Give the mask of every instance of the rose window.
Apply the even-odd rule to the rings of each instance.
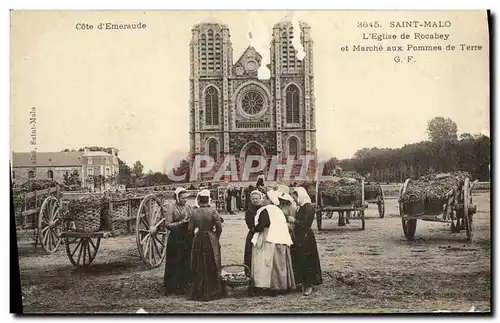
[[[244,112],[250,115],[254,115],[257,114],[263,110],[264,106],[264,99],[262,95],[260,93],[256,92],[248,92],[242,97],[241,102],[241,107]]]

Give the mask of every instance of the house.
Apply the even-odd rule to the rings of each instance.
[[[77,152],[13,152],[12,159],[12,180],[16,182],[24,182],[30,179],[51,179],[59,183],[63,183],[65,174],[70,175],[75,172],[78,174],[83,187],[93,186],[92,178],[99,175],[110,178],[119,174],[119,166],[117,152],[113,147],[112,154],[102,151],[90,151],[87,149]]]

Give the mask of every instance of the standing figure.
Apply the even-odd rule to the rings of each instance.
[[[165,295],[172,294],[184,294],[187,289],[189,281],[190,256],[191,248],[191,241],[188,229],[192,208],[188,205],[186,205],[188,193],[184,188],[178,187],[175,192],[175,204],[171,207],[167,209],[166,220],[166,226],[170,233],[167,240],[166,261],[164,279]]]
[[[278,206],[280,203],[276,191],[271,190],[267,192],[268,205],[260,208],[257,212],[255,219],[254,235],[252,239],[252,264],[251,269],[253,281],[256,292],[267,291],[273,294],[278,293],[286,293],[295,289],[295,283],[290,250],[290,246],[292,242],[284,213]]]
[[[302,187],[296,187],[292,195],[299,206],[294,223],[294,244],[292,250],[293,267],[297,284],[302,284],[303,294],[308,297],[312,292],[312,286],[322,284],[322,275],[316,240],[313,232],[311,228],[312,223],[315,217],[315,211],[310,198],[306,190]]]
[[[227,187],[226,193],[226,197],[227,209],[229,214],[235,214],[236,208],[237,210],[236,203],[236,198],[234,186],[230,185]]]
[[[250,193],[250,203],[248,208],[245,213],[245,221],[249,230],[246,238],[244,252],[244,263],[250,270],[252,265],[251,261],[252,257],[252,243],[251,241],[255,232],[254,233],[255,221],[255,217],[259,208],[260,208],[263,202],[264,196],[259,190],[255,190]],[[246,271],[246,275],[249,276],[251,272]]]
[[[221,249],[219,239],[222,232],[221,218],[216,210],[210,206],[210,192],[206,190],[199,191],[198,202],[199,208],[193,210],[188,230],[194,234],[191,256],[191,287],[189,293],[189,299],[194,300],[209,301],[223,297],[224,291],[221,274]]]
[[[244,192],[245,194],[245,201],[244,210],[247,210],[251,204],[250,199],[251,201],[251,196],[250,198],[251,193],[255,190],[253,186],[251,185],[249,185],[247,189],[246,188]]]

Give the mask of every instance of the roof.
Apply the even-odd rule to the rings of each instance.
[[[24,152],[13,152],[12,159],[12,167],[22,167],[45,166],[80,166],[82,163],[81,159],[83,155],[83,152],[36,152],[35,156],[36,158],[34,166],[32,159],[32,155],[29,151],[28,153]]]
[[[83,156],[86,157],[112,157],[112,155],[106,152],[102,151],[88,151],[87,153],[83,153]]]

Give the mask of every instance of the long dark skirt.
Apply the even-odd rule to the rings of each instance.
[[[186,224],[170,232],[167,240],[166,263],[165,268],[164,279],[165,295],[172,294],[182,295],[186,293],[189,284],[190,274],[189,276],[190,264],[191,240],[187,228],[187,224]]]
[[[294,230],[294,243],[291,249],[293,267],[296,284],[301,284],[304,286],[318,285],[322,284],[322,275],[319,256],[317,250],[317,246],[314,234],[311,228],[307,228],[296,226]]]
[[[199,231],[195,236],[193,241],[191,257],[191,285],[188,297],[192,300],[209,301],[223,297],[225,292],[222,281],[221,274],[221,261],[220,244],[215,234],[211,231]]]
[[[253,245],[251,241],[253,237],[254,233],[253,231],[249,231],[246,238],[245,242],[244,255],[244,264],[248,267],[250,271],[246,270],[245,271],[245,272],[248,277],[251,273],[252,253],[252,249]]]

